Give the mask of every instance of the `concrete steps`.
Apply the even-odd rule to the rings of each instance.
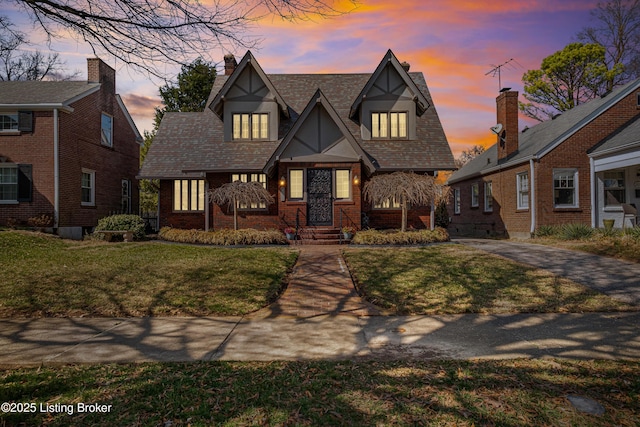
[[[292,244],[313,245],[330,245],[347,244],[351,241],[341,238],[341,233],[340,229],[331,227],[303,227],[298,232],[298,239],[291,242]]]

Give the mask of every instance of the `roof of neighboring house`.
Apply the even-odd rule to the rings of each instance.
[[[2,81],[0,84],[0,107],[5,108],[11,108],[11,106],[18,106],[31,107],[55,105],[63,106],[67,106],[73,102],[99,89],[101,83],[89,83],[85,81]]]
[[[497,144],[495,144],[451,175],[447,182],[451,184],[488,173],[493,172],[496,168],[517,165],[528,161],[533,158],[538,159],[544,156],[565,140],[622,99],[640,87],[640,79],[615,89],[606,96],[589,101],[561,114],[554,119],[543,122],[523,131],[518,134],[519,141],[518,150],[507,158],[497,162]]]
[[[455,169],[453,157],[422,72],[410,72],[409,76],[429,104],[429,108],[417,119],[416,140],[362,140],[360,125],[350,119],[350,108],[373,74],[265,74],[270,83],[287,104],[290,118],[281,116],[280,128],[278,141],[258,141],[252,142],[224,141],[223,124],[219,116],[207,108],[203,113],[166,113],[139,175],[145,178],[174,178],[193,176],[195,172],[231,171],[236,170],[256,171],[264,169],[275,151],[319,89],[358,144],[366,154],[370,163],[379,171],[407,170],[423,171]],[[225,86],[230,76],[218,76],[215,81],[207,105],[218,99],[220,92]]]
[[[603,155],[626,149],[640,146],[640,117],[636,117],[628,125],[624,127],[618,132],[609,137],[599,144],[588,151],[589,155],[593,157],[597,157]]]

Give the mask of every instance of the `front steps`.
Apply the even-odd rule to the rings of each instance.
[[[296,240],[291,240],[289,244],[315,245],[330,245],[347,244],[351,241],[343,238],[342,238],[340,229],[331,227],[305,227],[299,229]]]

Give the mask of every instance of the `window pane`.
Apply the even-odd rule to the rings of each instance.
[[[191,183],[191,191],[190,206],[190,210],[194,210],[192,211],[198,210],[198,204],[199,198],[198,194],[199,186],[199,180],[192,180]]]
[[[618,205],[626,202],[625,181],[625,175],[624,171],[609,171],[604,173],[605,204],[606,205]]]
[[[336,199],[346,199],[350,198],[350,170],[336,170]]]
[[[554,172],[554,205],[576,206],[575,187],[575,171],[561,171],[557,172]]]
[[[407,136],[407,113],[399,113],[398,116],[398,125],[399,127],[398,136],[402,138],[406,138]]]
[[[253,114],[252,117],[252,139],[260,139],[261,133],[260,120],[261,114]]]
[[[198,210],[204,210],[205,206],[205,181],[203,180],[198,180]]]
[[[390,135],[393,139],[394,138],[398,137],[398,113],[390,113]]]
[[[17,130],[18,128],[18,115],[17,113],[15,114],[4,114],[0,115],[0,131],[7,130]]]
[[[180,180],[175,180],[174,183],[174,204],[173,209],[176,211],[181,210],[180,199],[181,201],[181,184]]]
[[[289,170],[289,197],[292,199],[303,199],[303,170]]]
[[[489,211],[492,210],[492,203],[493,199],[492,194],[492,182],[486,182],[484,186],[485,194],[484,193],[485,203],[485,210]]]
[[[372,113],[372,137],[377,139],[380,135],[379,130],[379,114],[377,113]]]
[[[102,114],[101,128],[102,136],[102,143],[108,146],[112,146],[112,117],[106,114]]]
[[[233,139],[240,139],[241,137],[241,115],[239,114],[233,114],[233,130],[232,128],[233,135]]]
[[[249,114],[242,114],[241,117],[241,138],[244,139],[249,139]]]
[[[13,167],[6,167],[4,168],[0,168],[0,200],[10,200],[15,201],[18,197],[17,173],[18,169]]]
[[[180,210],[188,210],[189,208],[188,197],[189,199],[189,181],[187,180],[182,180],[181,183],[181,201]]]
[[[387,114],[382,113],[384,114],[380,114],[380,132],[379,136],[382,138],[386,138],[388,135],[388,119]]]

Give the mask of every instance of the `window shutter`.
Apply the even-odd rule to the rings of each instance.
[[[32,202],[32,165],[28,164],[19,164],[18,167],[18,202]]]
[[[33,111],[18,111],[18,130],[22,132],[33,132]]]

